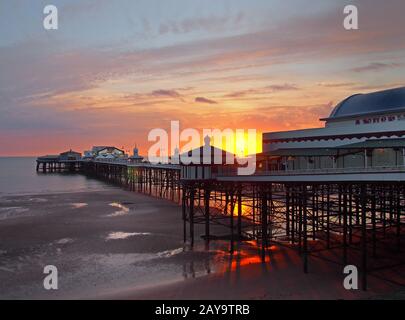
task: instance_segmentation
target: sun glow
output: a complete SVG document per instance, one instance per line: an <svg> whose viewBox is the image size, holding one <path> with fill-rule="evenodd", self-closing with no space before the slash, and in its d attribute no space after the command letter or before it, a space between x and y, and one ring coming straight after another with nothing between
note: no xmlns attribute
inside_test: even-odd
<svg viewBox="0 0 405 320"><path fill-rule="evenodd" d="M250 136L246 131L242 134L236 134L233 140L233 143L228 143L223 138L222 144L218 145L215 141L212 141L214 146L235 154L238 157L245 157L253 154L262 152L262 137L261 133L257 132L255 136Z"/></svg>

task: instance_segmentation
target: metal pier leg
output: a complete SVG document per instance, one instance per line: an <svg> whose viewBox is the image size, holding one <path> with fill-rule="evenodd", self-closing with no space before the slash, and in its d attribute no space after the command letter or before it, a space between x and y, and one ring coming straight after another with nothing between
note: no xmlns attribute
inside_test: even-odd
<svg viewBox="0 0 405 320"><path fill-rule="evenodd" d="M296 208L296 195L294 187L291 196L291 241L293 245L295 242L295 228L296 220L295 222Z"/></svg>
<svg viewBox="0 0 405 320"><path fill-rule="evenodd" d="M367 207L366 190L366 186L362 184L361 189L362 213L360 214L362 215L361 220L362 226L361 224L362 235L361 239L362 249L362 288L363 290L367 290L367 242L366 235L367 237L366 222L366 213Z"/></svg>
<svg viewBox="0 0 405 320"><path fill-rule="evenodd" d="M242 219L241 221L242 213L242 199L241 192L239 189L237 198L238 204L238 230L237 228L238 236L238 241L241 241L242 233Z"/></svg>
<svg viewBox="0 0 405 320"><path fill-rule="evenodd" d="M397 204L396 213L396 227L397 245L397 251L400 252L401 248L401 240L400 236L401 232L401 226L400 222L401 212L401 192L404 191L399 189L398 192Z"/></svg>
<svg viewBox="0 0 405 320"><path fill-rule="evenodd" d="M347 186L345 186L339 190L343 191L343 262L345 266L347 263L347 217Z"/></svg>
<svg viewBox="0 0 405 320"><path fill-rule="evenodd" d="M262 262L265 262L266 243L267 233L267 195L265 191L262 194L262 215L261 219L262 225L262 235L261 252L261 256Z"/></svg>
<svg viewBox="0 0 405 320"><path fill-rule="evenodd" d="M372 186L371 208L371 212L372 228L372 244L373 248L372 253L373 251L373 257L375 257L377 256L376 239L376 200L375 196L376 196L375 190L375 186Z"/></svg>
<svg viewBox="0 0 405 320"><path fill-rule="evenodd" d="M230 203L230 224L231 236L230 253L233 254L234 252L234 197L232 192L230 195L231 200Z"/></svg>
<svg viewBox="0 0 405 320"><path fill-rule="evenodd" d="M349 186L349 193L348 198L349 202L348 213L348 223L349 241L350 246L353 242L352 226L353 224L353 207L352 203L353 199L353 195L352 197L353 191L352 186Z"/></svg>
<svg viewBox="0 0 405 320"><path fill-rule="evenodd" d="M186 240L187 235L186 220L186 194L185 189L183 189L182 204L182 209L183 227L183 242L185 243L187 239Z"/></svg>
<svg viewBox="0 0 405 320"><path fill-rule="evenodd" d="M204 190L204 194L205 218L205 232L206 242L209 242L210 232L210 224L209 219L210 219L209 215L210 211L210 191L207 189Z"/></svg>
<svg viewBox="0 0 405 320"><path fill-rule="evenodd" d="M301 256L302 253L302 190L299 190L298 209L298 251Z"/></svg>
<svg viewBox="0 0 405 320"><path fill-rule="evenodd" d="M304 273L308 273L308 253L307 234L307 205L306 192L304 188L302 197L303 205L303 247ZM303 187L306 188L306 186Z"/></svg>
<svg viewBox="0 0 405 320"><path fill-rule="evenodd" d="M189 211L190 229L191 247L193 247L194 243L194 201L195 193L194 186L193 188L190 192L190 202Z"/></svg>
<svg viewBox="0 0 405 320"><path fill-rule="evenodd" d="M286 235L288 239L290 235L290 196L289 189L290 188L286 187Z"/></svg>
<svg viewBox="0 0 405 320"><path fill-rule="evenodd" d="M317 216L317 210L315 201L316 193L315 186L312 186L312 240L315 240L316 238L316 232Z"/></svg>
<svg viewBox="0 0 405 320"><path fill-rule="evenodd" d="M327 191L327 207L326 211L327 217L327 224L326 229L327 235L327 249L330 249L330 187L328 184Z"/></svg>

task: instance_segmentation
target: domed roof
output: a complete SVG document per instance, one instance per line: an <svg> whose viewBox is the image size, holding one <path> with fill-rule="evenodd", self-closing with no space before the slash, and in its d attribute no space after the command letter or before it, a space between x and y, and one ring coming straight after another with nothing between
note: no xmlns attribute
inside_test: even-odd
<svg viewBox="0 0 405 320"><path fill-rule="evenodd" d="M405 87L398 88L381 91L365 94L356 94L347 98L338 104L334 109L327 120L333 120L334 118L338 118L357 115L387 113L401 110L405 110Z"/></svg>

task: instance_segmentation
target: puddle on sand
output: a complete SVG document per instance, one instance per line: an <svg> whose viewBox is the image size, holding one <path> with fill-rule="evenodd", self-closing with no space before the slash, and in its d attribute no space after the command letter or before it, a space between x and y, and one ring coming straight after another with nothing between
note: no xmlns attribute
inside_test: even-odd
<svg viewBox="0 0 405 320"><path fill-rule="evenodd" d="M47 202L48 200L44 198L29 198L29 200L30 202L41 203Z"/></svg>
<svg viewBox="0 0 405 320"><path fill-rule="evenodd" d="M106 216L110 217L114 217L126 215L129 213L129 208L121 203L114 202L109 204L111 206L120 209Z"/></svg>
<svg viewBox="0 0 405 320"><path fill-rule="evenodd" d="M158 252L157 255L158 257L162 257L167 258L171 257L184 252L184 248L183 247L175 249L161 252Z"/></svg>
<svg viewBox="0 0 405 320"><path fill-rule="evenodd" d="M74 239L70 238L64 238L60 239L54 242L57 244L68 244L74 242Z"/></svg>
<svg viewBox="0 0 405 320"><path fill-rule="evenodd" d="M0 208L0 220L2 220L10 218L14 218L25 215L24 213L30 210L28 208L20 207L2 207L4 208Z"/></svg>
<svg viewBox="0 0 405 320"><path fill-rule="evenodd" d="M143 236L150 235L150 233L144 232L145 233L135 232L131 233L125 232L110 232L106 238L107 242L109 240L115 240L126 239L133 236Z"/></svg>
<svg viewBox="0 0 405 320"><path fill-rule="evenodd" d="M84 207L88 206L88 203L71 203L71 206L75 209L83 208Z"/></svg>

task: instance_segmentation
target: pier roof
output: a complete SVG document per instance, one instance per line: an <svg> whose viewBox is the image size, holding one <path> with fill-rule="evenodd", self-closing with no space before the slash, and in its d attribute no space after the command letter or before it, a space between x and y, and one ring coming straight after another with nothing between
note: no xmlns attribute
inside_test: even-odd
<svg viewBox="0 0 405 320"><path fill-rule="evenodd" d="M286 148L284 149L279 149L272 151L265 152L258 155L269 156L332 156L336 154L337 150L333 148Z"/></svg>
<svg viewBox="0 0 405 320"><path fill-rule="evenodd" d="M372 139L361 142L350 144L339 146L335 148L339 149L366 149L387 148L405 148L405 139Z"/></svg>
<svg viewBox="0 0 405 320"><path fill-rule="evenodd" d="M390 113L400 111L405 111L405 87L400 87L381 91L364 94L356 94L349 97L344 100L337 105L332 112L329 117L321 120L331 120L348 117L371 114L377 114Z"/></svg>
<svg viewBox="0 0 405 320"><path fill-rule="evenodd" d="M230 159L232 160L232 164L236 163L235 160L236 156L232 153L227 151L210 145L210 139L207 135L204 140L204 145L198 148L193 149L180 155L180 161L184 157L190 157L188 158L197 157L192 159L191 164L228 164L227 160ZM221 161L218 161L217 157L219 157Z"/></svg>

